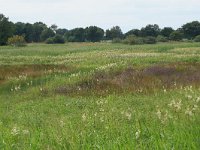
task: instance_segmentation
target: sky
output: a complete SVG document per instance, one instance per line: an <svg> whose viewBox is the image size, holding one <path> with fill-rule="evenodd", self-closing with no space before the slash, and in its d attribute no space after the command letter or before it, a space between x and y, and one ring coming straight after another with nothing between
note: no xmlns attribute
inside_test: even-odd
<svg viewBox="0 0 200 150"><path fill-rule="evenodd" d="M161 28L170 26L175 29L180 27L184 24L188 22L195 21L200 21L200 0L0 0L0 13L2 13L12 21L15 22L27 22L32 23L41 21L48 25L56 24L60 28L72 29L76 27L86 27L91 25L95 25L104 29L108 29L116 25L120 26L123 32L126 32L132 29L139 29L149 24L158 24Z"/></svg>

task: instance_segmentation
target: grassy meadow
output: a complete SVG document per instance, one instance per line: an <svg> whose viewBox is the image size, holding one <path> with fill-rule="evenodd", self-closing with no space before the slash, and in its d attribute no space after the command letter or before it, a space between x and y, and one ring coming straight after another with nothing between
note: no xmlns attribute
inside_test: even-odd
<svg viewBox="0 0 200 150"><path fill-rule="evenodd" d="M0 46L0 149L7 150L13 149L19 150L46 149L50 150L73 149L154 149L170 149L179 150L192 149L196 150L200 149L200 43L161 43L153 45L137 45L133 46L121 44L103 43L69 43L61 45L31 44L25 47Z"/></svg>

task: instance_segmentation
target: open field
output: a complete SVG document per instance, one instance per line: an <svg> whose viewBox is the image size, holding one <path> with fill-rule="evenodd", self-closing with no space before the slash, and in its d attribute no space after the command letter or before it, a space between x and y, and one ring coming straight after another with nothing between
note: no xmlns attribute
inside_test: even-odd
<svg viewBox="0 0 200 150"><path fill-rule="evenodd" d="M200 149L200 43L170 43L150 45L139 45L133 46L120 44L102 43L68 43L64 45L30 44L26 47L17 48L6 46L0 47L0 149L47 149L51 150L66 149L178 149Z"/></svg>

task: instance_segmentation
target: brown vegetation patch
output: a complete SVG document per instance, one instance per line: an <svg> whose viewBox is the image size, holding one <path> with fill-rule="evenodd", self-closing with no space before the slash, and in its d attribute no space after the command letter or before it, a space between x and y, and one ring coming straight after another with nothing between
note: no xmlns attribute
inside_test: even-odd
<svg viewBox="0 0 200 150"><path fill-rule="evenodd" d="M39 65L33 64L35 65L6 65L0 66L0 83L2 83L6 81L8 79L13 77L20 78L20 76L33 77L33 78L41 76L45 74L47 74L57 72L66 72L71 69L70 68L63 65Z"/></svg>
<svg viewBox="0 0 200 150"><path fill-rule="evenodd" d="M124 70L113 73L114 72L100 72L96 73L92 79L78 83L75 85L68 86L64 86L56 88L56 93L64 94L79 93L95 92L99 93L112 92L121 92L125 91L138 92L151 92L156 90L165 89L169 89L187 86L191 85L194 86L199 87L200 83L200 63L187 64L189 63L175 63L177 64L157 65L151 66L141 69L128 68Z"/></svg>

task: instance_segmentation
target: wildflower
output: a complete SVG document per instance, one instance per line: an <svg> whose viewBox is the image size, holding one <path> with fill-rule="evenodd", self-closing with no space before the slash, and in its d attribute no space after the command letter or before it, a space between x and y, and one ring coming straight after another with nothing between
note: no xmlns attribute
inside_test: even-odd
<svg viewBox="0 0 200 150"><path fill-rule="evenodd" d="M125 115L129 121L130 119L131 121L131 118L132 114L127 112L126 111Z"/></svg>
<svg viewBox="0 0 200 150"><path fill-rule="evenodd" d="M81 87L78 87L78 90L81 91Z"/></svg>
<svg viewBox="0 0 200 150"><path fill-rule="evenodd" d="M15 91L19 90L18 89L15 85Z"/></svg>
<svg viewBox="0 0 200 150"><path fill-rule="evenodd" d="M200 102L200 97L198 97L196 101L197 103Z"/></svg>
<svg viewBox="0 0 200 150"><path fill-rule="evenodd" d="M199 107L197 105L194 105L192 110L194 111Z"/></svg>
<svg viewBox="0 0 200 150"><path fill-rule="evenodd" d="M187 96L188 99L192 99L192 96L190 95Z"/></svg>
<svg viewBox="0 0 200 150"><path fill-rule="evenodd" d="M137 140L140 136L141 131L138 129L138 130L135 134Z"/></svg>
<svg viewBox="0 0 200 150"><path fill-rule="evenodd" d="M100 108L100 112L104 112L104 109L102 108Z"/></svg>
<svg viewBox="0 0 200 150"><path fill-rule="evenodd" d="M182 103L181 99L180 101L174 104L174 106L177 111L181 109Z"/></svg>
<svg viewBox="0 0 200 150"><path fill-rule="evenodd" d="M192 109L191 111L188 107L187 110L185 112L186 115L191 116L193 115Z"/></svg>
<svg viewBox="0 0 200 150"><path fill-rule="evenodd" d="M62 128L65 124L63 120L60 120L60 125Z"/></svg>
<svg viewBox="0 0 200 150"><path fill-rule="evenodd" d="M161 119L161 115L162 115L160 110L157 110L156 115L157 115L159 119Z"/></svg>
<svg viewBox="0 0 200 150"><path fill-rule="evenodd" d="M25 135L29 134L29 130L24 130L21 132Z"/></svg>
<svg viewBox="0 0 200 150"><path fill-rule="evenodd" d="M177 111L179 111L181 108L182 104L182 100L180 100L177 102L175 102L174 100L169 104L167 105L171 107L172 107Z"/></svg>
<svg viewBox="0 0 200 150"><path fill-rule="evenodd" d="M82 121L86 121L86 115L85 112L82 116Z"/></svg>
<svg viewBox="0 0 200 150"><path fill-rule="evenodd" d="M14 136L18 135L20 133L20 129L16 127L13 127L12 131L11 129L11 134Z"/></svg>
<svg viewBox="0 0 200 150"><path fill-rule="evenodd" d="M95 113L94 115L96 118L97 114L97 113Z"/></svg>
<svg viewBox="0 0 200 150"><path fill-rule="evenodd" d="M102 117L100 117L100 121L103 122L104 122L104 118Z"/></svg>

